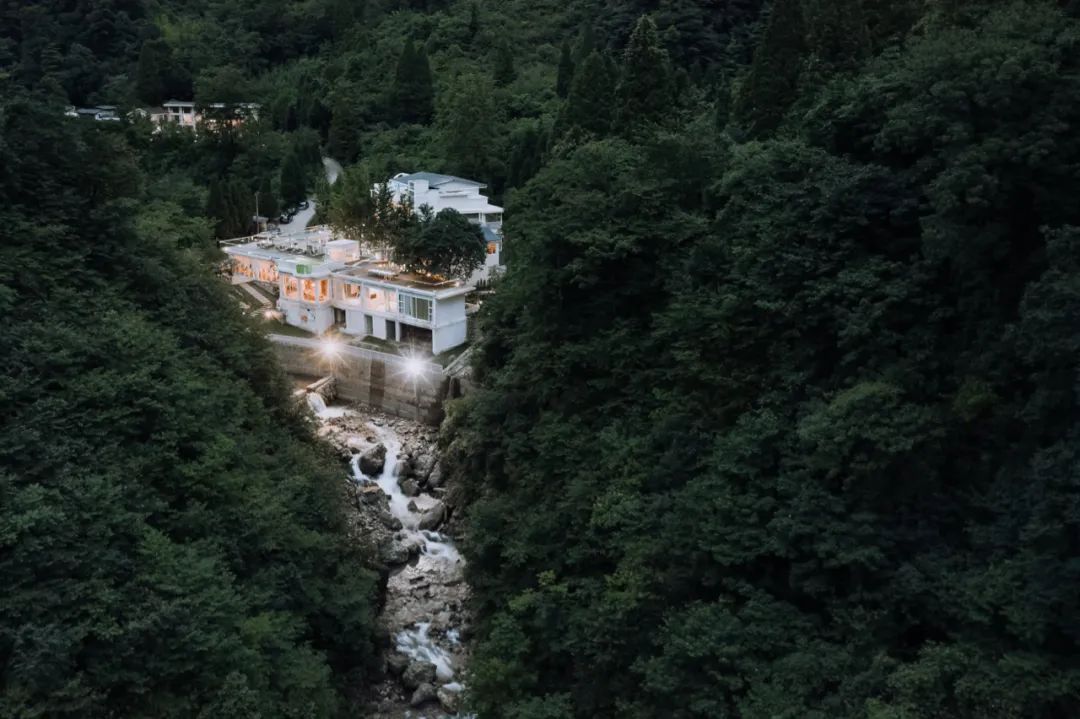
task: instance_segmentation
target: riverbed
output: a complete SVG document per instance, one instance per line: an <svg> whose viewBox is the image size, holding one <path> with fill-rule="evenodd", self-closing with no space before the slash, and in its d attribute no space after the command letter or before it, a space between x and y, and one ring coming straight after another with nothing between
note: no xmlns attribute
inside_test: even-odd
<svg viewBox="0 0 1080 719"><path fill-rule="evenodd" d="M411 421L390 417L366 408L325 404L312 397L312 407L320 424L320 432L344 453L349 453L349 477L362 500L357 507L367 506L380 513L377 554L389 568L379 628L388 641L384 649L382 680L371 690L371 719L438 719L458 717L465 684L468 587L464 579L465 562L451 536L442 530L452 509L447 502L448 488L442 484L433 429ZM386 449L380 470L377 462L380 445Z"/></svg>

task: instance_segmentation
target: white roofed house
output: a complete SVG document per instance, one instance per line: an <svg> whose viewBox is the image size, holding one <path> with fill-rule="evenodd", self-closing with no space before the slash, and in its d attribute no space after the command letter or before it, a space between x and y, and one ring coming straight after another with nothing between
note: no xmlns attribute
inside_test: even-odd
<svg viewBox="0 0 1080 719"><path fill-rule="evenodd" d="M388 185L397 203L407 196L418 214L425 205L434 213L449 208L455 210L474 223L496 227L501 227L503 217L503 208L491 204L486 196L479 192L487 186L482 183L453 176L427 172L408 173L400 173L388 181Z"/></svg>
<svg viewBox="0 0 1080 719"><path fill-rule="evenodd" d="M481 226L485 236L487 256L484 263L469 279L470 284L482 284L490 280L503 269L502 256L502 238L503 208L492 204L481 192L487 186L483 183L454 176L428 172L398 173L386 183L396 203L408 199L418 215L426 207L436 214L443 209L454 209L472 222Z"/></svg>
<svg viewBox="0 0 1080 719"><path fill-rule="evenodd" d="M463 344L467 337L465 296L475 288L466 282L430 277L406 272L384 259L362 256L359 241L334 238L330 230L316 228L294 236L256 236L223 243L231 262L231 277L234 284L256 282L277 288L277 307L286 323L319 334L332 330L359 337L369 336L384 340L409 343L437 354Z"/></svg>
<svg viewBox="0 0 1080 719"><path fill-rule="evenodd" d="M242 124L246 119L256 119L260 106L255 103L212 103L202 106L197 106L195 102L189 101L170 100L162 105L164 113L157 116L156 124L171 123L190 129L196 129L204 120L212 124L220 121L232 125Z"/></svg>

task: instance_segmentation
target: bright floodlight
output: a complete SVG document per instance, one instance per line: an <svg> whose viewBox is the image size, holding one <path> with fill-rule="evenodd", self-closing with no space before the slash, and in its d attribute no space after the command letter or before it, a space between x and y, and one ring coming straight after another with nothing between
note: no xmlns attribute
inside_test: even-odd
<svg viewBox="0 0 1080 719"><path fill-rule="evenodd" d="M320 350L324 357L328 359L335 359L340 355L344 345L339 340L332 338L324 338L321 343Z"/></svg>
<svg viewBox="0 0 1080 719"><path fill-rule="evenodd" d="M424 370L424 363L418 358L414 357L410 357L405 360L405 372L409 377L416 378L422 374Z"/></svg>

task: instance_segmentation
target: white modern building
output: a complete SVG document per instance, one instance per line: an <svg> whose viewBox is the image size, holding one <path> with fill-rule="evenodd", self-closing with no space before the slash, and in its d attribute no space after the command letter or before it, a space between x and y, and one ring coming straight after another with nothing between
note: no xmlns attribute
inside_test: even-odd
<svg viewBox="0 0 1080 719"><path fill-rule="evenodd" d="M335 239L328 229L316 228L294 236L257 236L228 244L223 248L230 258L232 283L258 282L276 287L278 294L277 307L288 324L319 334L335 329L346 334L371 337L422 346L437 354L465 343L467 334L465 296L475 288L459 281L434 279L400 271L390 263L375 256L362 256L359 243L353 240Z"/></svg>
<svg viewBox="0 0 1080 719"><path fill-rule="evenodd" d="M426 172L408 173L399 173L387 182L396 202L401 202L407 197L418 214L425 205L435 213L448 208L456 210L474 223L496 227L501 227L503 216L503 208L492 204L479 191L487 186L481 183L453 176Z"/></svg>
<svg viewBox="0 0 1080 719"><path fill-rule="evenodd" d="M203 121L203 114L196 106L196 102L171 100L162 104L164 113L156 115L152 114L150 118L161 117L160 122L170 122L179 126L194 129ZM233 104L219 103L213 103L204 107L209 109L221 111L230 110L234 116L228 121L232 124L241 124L247 118L256 119L260 105L253 103L237 103Z"/></svg>
<svg viewBox="0 0 1080 719"><path fill-rule="evenodd" d="M480 192L487 186L482 183L454 176L425 172L400 173L389 180L387 185L395 201L399 203L408 200L419 215L426 206L435 214L444 209L454 209L472 222L481 226L486 243L486 261L469 279L469 284L483 284L491 280L504 269L502 258L503 237L502 232L503 208L490 203L485 195Z"/></svg>

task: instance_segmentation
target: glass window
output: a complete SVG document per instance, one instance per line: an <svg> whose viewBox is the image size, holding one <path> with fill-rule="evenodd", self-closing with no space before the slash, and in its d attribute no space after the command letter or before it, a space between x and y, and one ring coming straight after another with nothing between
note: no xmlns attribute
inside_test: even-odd
<svg viewBox="0 0 1080 719"><path fill-rule="evenodd" d="M342 287L343 289L343 299L351 301L359 301L360 295L360 287L357 285L349 283L343 283Z"/></svg>
<svg viewBox="0 0 1080 719"><path fill-rule="evenodd" d="M321 279L319 282L319 301L324 302L328 299L329 291L329 279Z"/></svg>
<svg viewBox="0 0 1080 719"><path fill-rule="evenodd" d="M309 279L304 279L302 286L302 297L304 301L313 302L315 301L315 284L313 280Z"/></svg>
<svg viewBox="0 0 1080 719"><path fill-rule="evenodd" d="M424 321L430 321L431 315L431 300L410 295L401 294L399 297L399 312L407 316Z"/></svg>
<svg viewBox="0 0 1080 719"><path fill-rule="evenodd" d="M285 275L284 288L286 298L291 299L297 299L299 290L298 281L293 275Z"/></svg>

